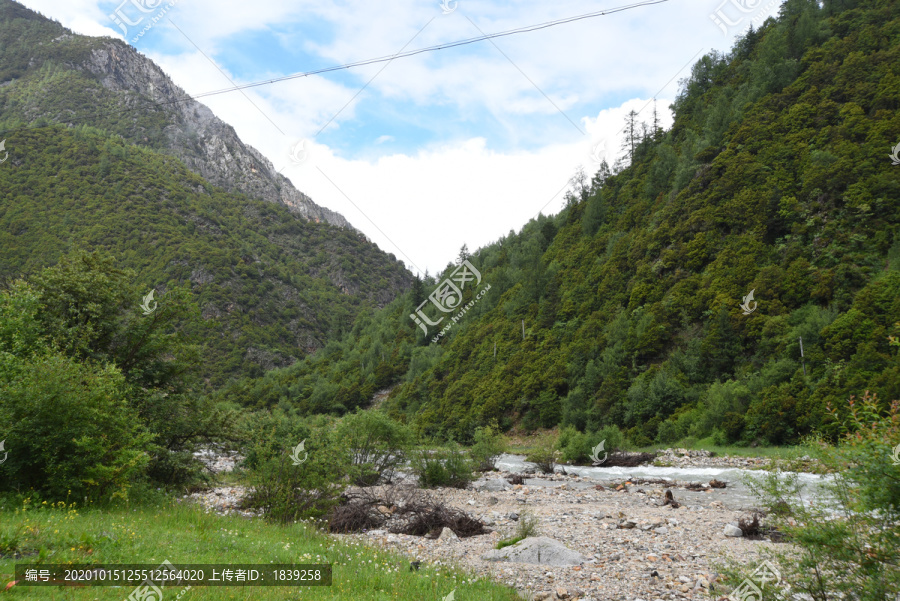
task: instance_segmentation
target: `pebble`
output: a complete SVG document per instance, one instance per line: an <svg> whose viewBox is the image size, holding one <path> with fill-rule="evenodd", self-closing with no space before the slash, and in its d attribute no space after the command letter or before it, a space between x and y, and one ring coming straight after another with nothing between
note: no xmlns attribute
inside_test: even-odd
<svg viewBox="0 0 900 601"><path fill-rule="evenodd" d="M718 579L714 566L729 559L748 566L759 563L762 553L776 545L769 541L723 536L722 525L736 522L743 514L714 502L705 508L681 506L678 510L661 504L665 488L647 484L643 495L630 485L618 491L608 488L517 486L499 492L444 488L428 491L433 498L491 524L496 531L484 536L459 538L451 531L436 539L378 531L331 536L361 541L376 547L389 547L426 564L455 567L514 587L524 599L587 601L668 601L708 598ZM500 564L482 560L480 555L495 548L499 539L515 536L521 503L527 502L528 509L538 520L537 535L552 538L590 559L580 566L553 566L522 564ZM209 511L253 517L253 513L236 509L245 489L236 485L193 494L185 499L201 503ZM697 451L662 453L662 459L675 462L677 467L716 465L742 468L763 463L751 458L714 458ZM591 481L574 475L552 474L540 477L560 484ZM506 478L511 474L493 471L489 478Z"/></svg>

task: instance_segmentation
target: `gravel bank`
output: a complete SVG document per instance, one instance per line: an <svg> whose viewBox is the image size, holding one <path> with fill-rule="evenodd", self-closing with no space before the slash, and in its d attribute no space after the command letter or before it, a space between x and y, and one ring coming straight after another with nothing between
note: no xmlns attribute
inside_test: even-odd
<svg viewBox="0 0 900 601"><path fill-rule="evenodd" d="M724 498L725 490L713 488L690 494L681 487L668 487L682 505L678 508L662 505L666 486L659 484L626 484L619 490L608 486L596 487L596 480L569 474L540 475L541 484L529 479L525 485L507 485L508 472L490 472L477 484L483 489L488 479L495 490L436 489L427 494L486 522L494 530L491 534L460 539L449 535L442 540L373 530L362 534L334 535L337 539L347 538L398 551L412 561L457 567L515 587L524 599L536 601L562 599L589 601L647 601L683 599L717 599L725 594L717 584L716 564L731 559L748 566L750 572L759 561L759 550L773 545L772 541L725 537L724 529L746 513L725 507L716 497ZM498 540L514 535L518 516L527 511L539 519L538 535L558 540L589 559L579 566L558 566L486 561L481 556L496 547ZM182 499L200 503L210 511L254 517L252 513L236 509L246 489L232 485L194 494ZM690 465L721 458L683 457Z"/></svg>
<svg viewBox="0 0 900 601"><path fill-rule="evenodd" d="M496 530L489 535L443 540L373 531L363 534L337 535L399 550L411 559L428 563L457 566L515 587L526 600L561 599L646 601L719 597L724 591L715 589L717 575L714 564L731 558L750 567L758 563L758 549L775 543L727 537L723 533L725 525L736 521L743 513L725 508L714 498L722 493L714 489L707 493L708 503L692 502L677 509L661 505L665 489L655 485L627 486L623 490L573 487L586 481L576 476L554 475L554 488L520 485L504 491L437 489L430 493L449 506L462 509L490 524ZM481 555L495 548L499 539L515 534L516 516L527 510L539 519L539 534L561 542L590 559L585 565L568 567L484 561ZM505 478L508 474L494 473L487 476L492 479ZM673 489L678 500L678 489Z"/></svg>

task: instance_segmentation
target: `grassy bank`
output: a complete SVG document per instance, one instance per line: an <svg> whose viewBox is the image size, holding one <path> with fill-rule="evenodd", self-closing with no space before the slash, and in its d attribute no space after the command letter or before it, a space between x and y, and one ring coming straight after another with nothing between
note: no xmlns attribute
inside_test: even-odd
<svg viewBox="0 0 900 601"><path fill-rule="evenodd" d="M183 587L172 588L172 600L177 594L179 601L213 599L379 601L400 599L441 600L454 590L456 601L475 600L515 601L519 599L513 590L458 571L422 566L419 571L410 572L408 559L356 544L342 544L302 522L280 527L260 520L208 514L202 509L161 497L156 503L107 509L79 508L72 505L23 503L14 508L0 500L0 514L0 599L123 600L135 587L26 587L18 585L2 591L13 578L15 563L136 563L159 564L168 559L172 564L303 563L333 564L333 586L325 587L194 587L180 595Z"/></svg>

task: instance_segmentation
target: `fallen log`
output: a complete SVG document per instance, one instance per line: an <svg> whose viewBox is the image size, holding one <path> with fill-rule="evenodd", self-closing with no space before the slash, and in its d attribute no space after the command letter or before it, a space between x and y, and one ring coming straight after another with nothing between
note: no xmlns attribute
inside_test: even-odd
<svg viewBox="0 0 900 601"><path fill-rule="evenodd" d="M626 452L615 452L610 453L606 461L595 467L636 467L653 461L656 456L654 453Z"/></svg>

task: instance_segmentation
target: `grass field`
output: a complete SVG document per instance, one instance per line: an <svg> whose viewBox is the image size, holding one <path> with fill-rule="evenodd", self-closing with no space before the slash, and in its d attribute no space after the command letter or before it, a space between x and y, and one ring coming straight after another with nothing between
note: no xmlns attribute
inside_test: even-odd
<svg viewBox="0 0 900 601"><path fill-rule="evenodd" d="M408 558L355 544L342 544L302 522L280 527L257 519L208 514L197 506L180 504L158 493L156 501L108 509L91 508L83 509L72 505L25 502L11 508L8 501L0 501L0 599L99 600L126 600L136 587L26 587L19 584L3 591L13 579L15 563L42 564L101 563L160 565L165 559L174 564L333 564L333 584L329 587L194 587L188 590L178 586L164 588L164 600L191 601L203 599L378 601L395 600L440 601L455 590L455 601L518 601L515 591L459 571L422 565L419 571L410 571Z"/></svg>

